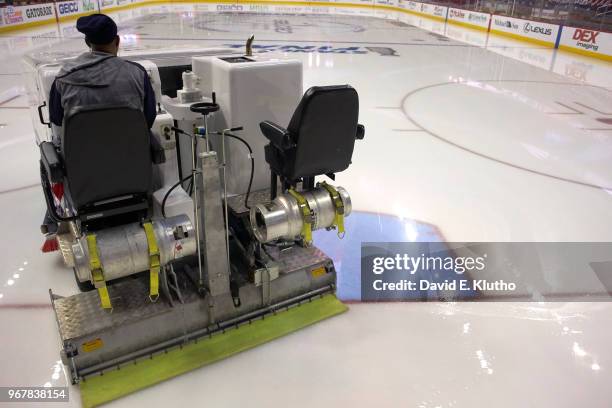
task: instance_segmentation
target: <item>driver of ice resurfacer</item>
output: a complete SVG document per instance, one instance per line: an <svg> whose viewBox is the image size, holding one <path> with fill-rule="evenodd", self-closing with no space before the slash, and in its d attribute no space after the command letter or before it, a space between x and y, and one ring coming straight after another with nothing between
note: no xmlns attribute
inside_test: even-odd
<svg viewBox="0 0 612 408"><path fill-rule="evenodd" d="M111 18L102 14L94 14L77 19L76 29L85 35L85 41L90 50L80 55L75 59L64 64L52 85L49 98L50 121L57 126L62 126L64 113L75 107L104 104L126 105L144 112L149 128L153 125L156 114L156 100L149 78L143 67L138 64L117 57L120 42L120 38L117 34L117 26Z"/></svg>
<svg viewBox="0 0 612 408"><path fill-rule="evenodd" d="M111 18L102 14L94 14L77 19L76 29L85 35L85 42L91 50L64 64L55 79L50 90L49 101L50 122L61 128L65 113L76 107L95 105L120 105L132 107L143 111L150 129L156 117L156 100L149 78L144 68L138 64L117 57L121 37L117 36L117 26ZM56 225L47 214L41 229L46 235L46 241L43 250L54 247ZM61 130L54 127L54 143L59 145ZM151 138L152 144L156 145L156 138Z"/></svg>

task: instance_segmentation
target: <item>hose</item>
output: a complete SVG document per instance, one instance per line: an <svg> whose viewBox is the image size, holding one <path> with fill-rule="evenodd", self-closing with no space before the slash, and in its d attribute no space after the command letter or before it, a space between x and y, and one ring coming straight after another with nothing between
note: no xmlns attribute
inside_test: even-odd
<svg viewBox="0 0 612 408"><path fill-rule="evenodd" d="M251 162L251 169L248 187L246 192L244 204L246 208L250 210L250 206L248 205L248 201L250 194L252 186L254 175L254 171L255 163L252 149L248 142L242 138L238 136L231 133L226 132L224 135L235 139L243 143L248 149ZM216 132L217 134L221 134L221 132ZM240 130L242 128L236 128Z"/></svg>
<svg viewBox="0 0 612 408"><path fill-rule="evenodd" d="M167 199L173 190L180 185L190 179L193 183L193 179L194 175L193 173L174 184L166 193L162 201L161 207L162 217L167 218L165 214L165 207Z"/></svg>
<svg viewBox="0 0 612 408"><path fill-rule="evenodd" d="M239 141L245 145L248 149L251 162L251 169L249 181L244 203L245 207L250 210L250 206L248 205L248 201L253 183L255 162L254 161L253 151L251 147L248 142L242 138L234 134L226 132L225 133L219 132L215 132L215 134L220 135L224 134L224 135L235 139ZM181 133L189 137L193 138L195 136L177 127L172 126L171 129L176 132ZM167 196L177 186L175 185L167 192L162 205L162 214L165 218L164 211L164 204L166 200ZM194 175L190 175L179 182L179 185L189 179ZM237 127L228 130L232 131L237 131L242 130L242 127ZM208 143L208 140L205 141Z"/></svg>

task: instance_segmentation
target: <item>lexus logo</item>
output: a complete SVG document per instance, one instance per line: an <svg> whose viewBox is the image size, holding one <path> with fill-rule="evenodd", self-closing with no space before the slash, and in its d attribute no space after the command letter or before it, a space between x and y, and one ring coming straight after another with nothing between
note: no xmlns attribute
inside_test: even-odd
<svg viewBox="0 0 612 408"><path fill-rule="evenodd" d="M551 35L553 29L549 28L544 28L539 26L535 26L530 23L531 22L526 22L524 25L523 29L525 33L536 33L546 35Z"/></svg>

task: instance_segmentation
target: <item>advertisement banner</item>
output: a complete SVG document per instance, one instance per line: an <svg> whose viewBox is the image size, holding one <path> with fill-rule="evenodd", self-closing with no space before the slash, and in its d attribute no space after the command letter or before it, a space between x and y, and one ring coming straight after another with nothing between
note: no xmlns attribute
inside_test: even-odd
<svg viewBox="0 0 612 408"><path fill-rule="evenodd" d="M603 57L605 59L612 60L612 33L603 32L594 30L571 27L563 27L559 48L564 49L581 52L581 53L592 54Z"/></svg>
<svg viewBox="0 0 612 408"><path fill-rule="evenodd" d="M69 1L63 1L55 3L55 8L57 16L61 19L64 17L73 16L96 12L98 9L96 0L71 0Z"/></svg>
<svg viewBox="0 0 612 408"><path fill-rule="evenodd" d="M100 7L102 10L112 8L117 6L117 0L100 0Z"/></svg>
<svg viewBox="0 0 612 408"><path fill-rule="evenodd" d="M448 8L444 6L433 5L433 4L422 3L421 6L421 13L440 18L441 19L445 20Z"/></svg>
<svg viewBox="0 0 612 408"><path fill-rule="evenodd" d="M24 6L22 7L24 16L26 22L35 21L40 21L51 20L55 19L54 6L51 2L47 4L43 4Z"/></svg>
<svg viewBox="0 0 612 408"><path fill-rule="evenodd" d="M87 13L98 11L98 5L97 0L79 0L80 2L80 8L82 12Z"/></svg>
<svg viewBox="0 0 612 408"><path fill-rule="evenodd" d="M3 21L5 25L14 25L21 24L25 21L23 12L22 7L9 6L1 10L3 11Z"/></svg>
<svg viewBox="0 0 612 408"><path fill-rule="evenodd" d="M80 1L76 0L74 1L65 1L56 3L56 11L59 18L66 16L75 15L83 12L82 9L82 5Z"/></svg>
<svg viewBox="0 0 612 408"><path fill-rule="evenodd" d="M557 25L509 17L496 15L492 15L491 32L501 34L509 34L510 36L519 37L523 39L531 39L541 43L545 43L554 47L560 27Z"/></svg>
<svg viewBox="0 0 612 408"><path fill-rule="evenodd" d="M398 5L398 0L375 0L376 5L386 6L390 6L397 7Z"/></svg>
<svg viewBox="0 0 612 408"><path fill-rule="evenodd" d="M31 22L52 20L55 19L55 12L53 4L49 3L50 4L43 4L24 6L9 6L2 9L2 21L3 25L18 25Z"/></svg>
<svg viewBox="0 0 612 408"><path fill-rule="evenodd" d="M487 13L482 13L466 10L454 8L449 8L448 15L448 21L461 23L463 25L473 26L481 28L488 29L491 17L491 15Z"/></svg>
<svg viewBox="0 0 612 408"><path fill-rule="evenodd" d="M404 8L404 9L413 11L418 12L420 12L421 8L421 3L419 2L402 0L400 2L400 7Z"/></svg>

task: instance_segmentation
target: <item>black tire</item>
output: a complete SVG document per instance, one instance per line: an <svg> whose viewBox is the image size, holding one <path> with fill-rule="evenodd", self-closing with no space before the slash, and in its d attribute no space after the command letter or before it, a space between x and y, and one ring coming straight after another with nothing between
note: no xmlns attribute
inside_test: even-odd
<svg viewBox="0 0 612 408"><path fill-rule="evenodd" d="M75 268L73 268L73 270L76 282L78 287L81 292L88 292L94 290L95 288L93 284L90 281L84 282L79 281Z"/></svg>

